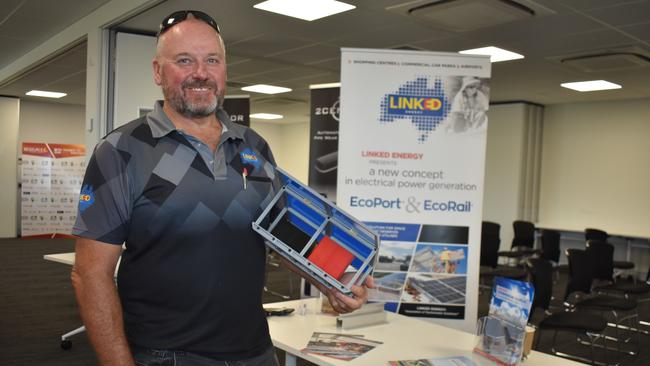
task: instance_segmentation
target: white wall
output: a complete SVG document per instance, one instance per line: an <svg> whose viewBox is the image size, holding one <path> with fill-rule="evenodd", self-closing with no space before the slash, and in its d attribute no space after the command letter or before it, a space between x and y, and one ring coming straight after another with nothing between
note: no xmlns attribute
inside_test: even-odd
<svg viewBox="0 0 650 366"><path fill-rule="evenodd" d="M513 236L512 222L520 217L521 209L520 194L522 187L523 162L525 154L526 105L522 103L514 104L492 105L488 113L488 130L486 154L485 183L483 210L483 220L495 222L501 224L501 250L506 250L510 248Z"/></svg>
<svg viewBox="0 0 650 366"><path fill-rule="evenodd" d="M0 97L0 173L0 188L0 234L0 238L17 237L17 201L18 197L17 182L18 135L19 127L20 100L16 98Z"/></svg>
<svg viewBox="0 0 650 366"><path fill-rule="evenodd" d="M85 110L84 106L64 104L27 101L23 100L20 104L20 117L18 143L19 150L23 142L39 142L73 144L85 144L84 126Z"/></svg>
<svg viewBox="0 0 650 366"><path fill-rule="evenodd" d="M556 105L547 107L545 120L540 205L540 222L552 226L582 231L586 227L600 228L609 232L650 237L650 99Z"/></svg>
<svg viewBox="0 0 650 366"><path fill-rule="evenodd" d="M309 122L283 125L279 124L271 124L252 120L250 127L260 134L269 144L273 152L275 158L278 165L299 180L306 183L308 178L309 138Z"/></svg>
<svg viewBox="0 0 650 366"><path fill-rule="evenodd" d="M163 99L160 87L156 85L153 79L152 62L155 53L156 43L156 37L124 33L119 32L116 41L114 111L113 128L116 128L130 121L139 117L139 108L152 109L154 101Z"/></svg>

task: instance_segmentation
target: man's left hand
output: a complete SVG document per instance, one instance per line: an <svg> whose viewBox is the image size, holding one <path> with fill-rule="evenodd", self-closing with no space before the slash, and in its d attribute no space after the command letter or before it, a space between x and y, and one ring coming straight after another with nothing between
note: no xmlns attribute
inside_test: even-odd
<svg viewBox="0 0 650 366"><path fill-rule="evenodd" d="M348 296L335 289L329 288L330 289L321 288L324 286L319 286L319 288L327 297L334 311L341 314L348 313L358 309L367 302L368 294L368 288L375 288L373 277L368 276L362 285L362 286L353 285L350 289L355 297ZM347 277L353 276L353 273L345 273L339 282L346 283Z"/></svg>

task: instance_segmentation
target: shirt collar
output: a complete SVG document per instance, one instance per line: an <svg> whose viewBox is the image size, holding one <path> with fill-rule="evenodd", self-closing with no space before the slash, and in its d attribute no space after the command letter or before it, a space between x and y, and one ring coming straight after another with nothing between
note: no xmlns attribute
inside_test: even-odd
<svg viewBox="0 0 650 366"><path fill-rule="evenodd" d="M152 136L155 138L160 138L168 134L173 131L178 131L176 127L163 110L163 101L159 100L154 103L154 110L150 112L146 115L146 121L152 132ZM230 117L223 108L219 107L216 112L217 117L222 125L222 138L227 139L233 138L243 139L243 130L242 126L236 125L230 121Z"/></svg>

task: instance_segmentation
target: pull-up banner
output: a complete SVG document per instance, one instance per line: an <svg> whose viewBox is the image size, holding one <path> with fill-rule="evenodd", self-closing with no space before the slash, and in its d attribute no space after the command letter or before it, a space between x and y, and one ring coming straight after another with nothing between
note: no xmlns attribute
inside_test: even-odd
<svg viewBox="0 0 650 366"><path fill-rule="evenodd" d="M310 138L309 169L309 186L332 201L336 202L336 187L338 160L339 109L339 87L331 87L327 88L311 88Z"/></svg>
<svg viewBox="0 0 650 366"><path fill-rule="evenodd" d="M474 332L477 310L480 243L489 87L488 83L491 67L489 57L432 52L343 48L342 52L337 205L370 225L382 238L374 274L377 286L370 294L370 300L386 302L386 309L410 316L444 319L437 322Z"/></svg>
<svg viewBox="0 0 650 366"><path fill-rule="evenodd" d="M86 166L85 145L23 142L22 147L21 170L21 237L36 236L64 236L70 233L76 218L78 201L83 198L83 191L80 196L81 185Z"/></svg>

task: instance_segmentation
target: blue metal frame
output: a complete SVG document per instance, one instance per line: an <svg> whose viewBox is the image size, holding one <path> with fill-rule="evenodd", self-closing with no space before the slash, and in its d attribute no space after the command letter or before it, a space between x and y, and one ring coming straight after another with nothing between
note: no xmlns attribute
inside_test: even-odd
<svg viewBox="0 0 650 366"><path fill-rule="evenodd" d="M379 236L363 224L311 189L304 185L280 168L276 168L283 185L262 213L252 225L253 229L266 239L266 244L307 274L314 280L329 288L334 288L348 295L353 295L350 289L352 285L361 285L372 271L380 240ZM325 234L333 241L350 252L354 257L351 265L356 271L353 277L344 283L338 281L309 260L305 255L313 245L319 241ZM283 218L287 220L295 227L311 238L299 253L273 234L273 230ZM279 212L278 216L266 227L262 225L275 207Z"/></svg>

